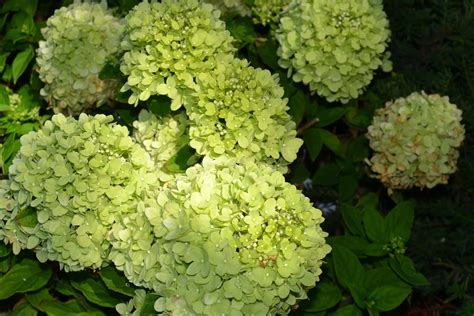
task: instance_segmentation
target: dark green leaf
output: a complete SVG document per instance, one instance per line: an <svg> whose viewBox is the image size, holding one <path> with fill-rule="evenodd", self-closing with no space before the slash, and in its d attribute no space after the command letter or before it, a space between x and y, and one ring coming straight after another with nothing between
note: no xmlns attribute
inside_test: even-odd
<svg viewBox="0 0 474 316"><path fill-rule="evenodd" d="M306 310L312 312L317 312L326 310L338 304L342 297L341 290L336 286L330 283L322 282L317 284L316 288L312 291L311 300Z"/></svg>
<svg viewBox="0 0 474 316"><path fill-rule="evenodd" d="M297 184L301 184L302 183L307 179L309 178L310 174L306 167L305 168L304 164L297 164L293 170L292 169L291 178L291 183Z"/></svg>
<svg viewBox="0 0 474 316"><path fill-rule="evenodd" d="M389 265L398 276L405 281L410 284L420 286L424 286L429 285L429 281L420 273L417 272L411 259L402 255L394 257L389 258Z"/></svg>
<svg viewBox="0 0 474 316"><path fill-rule="evenodd" d="M162 95L158 95L160 96L155 96L151 97L147 103L149 111L158 117L162 117L167 115L171 113L171 100L169 97Z"/></svg>
<svg viewBox="0 0 474 316"><path fill-rule="evenodd" d="M257 53L262 61L268 66L274 70L278 69L279 68L278 61L278 57L276 53L278 48L278 45L275 41L271 40L266 40L262 45L258 46Z"/></svg>
<svg viewBox="0 0 474 316"><path fill-rule="evenodd" d="M319 107L316 113L317 117L319 118L319 122L317 124L318 127L324 127L329 125L335 122L341 118L343 117L346 112L346 109L342 107L331 107L327 108L323 107Z"/></svg>
<svg viewBox="0 0 474 316"><path fill-rule="evenodd" d="M311 161L315 161L319 154L321 150L323 145L321 137L319 132L318 129L316 129L312 128L305 132L303 137L305 146L308 150L310 157Z"/></svg>
<svg viewBox="0 0 474 316"><path fill-rule="evenodd" d="M110 79L115 80L119 78L123 75L121 71L120 70L120 66L118 63L114 62L108 62L102 69L99 74L99 79L104 80Z"/></svg>
<svg viewBox="0 0 474 316"><path fill-rule="evenodd" d="M246 44L250 43L254 43L257 35L253 27L253 23L251 17L241 17L240 16L226 21L226 27L234 38L238 41Z"/></svg>
<svg viewBox="0 0 474 316"><path fill-rule="evenodd" d="M337 136L330 132L326 130L322 129L318 129L323 143L326 147L337 155L339 156L343 156L342 149L342 145Z"/></svg>
<svg viewBox="0 0 474 316"><path fill-rule="evenodd" d="M381 286L370 293L367 298L369 302L374 302L373 308L383 312L392 310L401 305L411 292L411 288L407 287L387 286Z"/></svg>
<svg viewBox="0 0 474 316"><path fill-rule="evenodd" d="M4 70L7 58L9 56L10 52L6 52L1 54L0 55L0 74Z"/></svg>
<svg viewBox="0 0 474 316"><path fill-rule="evenodd" d="M363 315L361 310L356 306L352 304L351 305L347 305L343 307L338 309L333 315L334 316L361 316Z"/></svg>
<svg viewBox="0 0 474 316"><path fill-rule="evenodd" d="M192 165L197 162L197 157L194 149L186 145L177 152L177 154L168 160L165 165L166 169L171 172L182 172Z"/></svg>
<svg viewBox="0 0 474 316"><path fill-rule="evenodd" d="M366 271L364 285L368 292L371 292L382 286L406 287L410 287L405 283L388 267L377 267L379 268L370 269Z"/></svg>
<svg viewBox="0 0 474 316"><path fill-rule="evenodd" d="M4 273L8 272L9 268L10 270L11 262L11 258L10 256L6 256L8 257L0 258L0 275L2 275Z"/></svg>
<svg viewBox="0 0 474 316"><path fill-rule="evenodd" d="M317 185L328 186L336 184L338 180L338 176L340 171L340 167L335 163L329 163L319 167L315 174L314 173L313 180L314 184Z"/></svg>
<svg viewBox="0 0 474 316"><path fill-rule="evenodd" d="M377 209L378 203L378 195L374 193L369 193L360 198L356 206L358 208L363 209L367 207Z"/></svg>
<svg viewBox="0 0 474 316"><path fill-rule="evenodd" d="M106 286L109 290L133 297L135 294L134 288L130 286L130 284L126 278L120 273L115 269L111 267L107 267L100 270L99 275Z"/></svg>
<svg viewBox="0 0 474 316"><path fill-rule="evenodd" d="M358 185L357 176L353 174L349 175L339 176L338 190L340 201L344 202L349 200L353 197L356 192L358 188Z"/></svg>
<svg viewBox="0 0 474 316"><path fill-rule="evenodd" d="M26 227L35 228L38 223L37 218L37 214L36 210L30 207L25 207L19 211L15 219L18 224L22 226Z"/></svg>
<svg viewBox="0 0 474 316"><path fill-rule="evenodd" d="M62 279L57 282L55 287L54 289L61 294L62 294L66 296L75 296L77 292L74 289L71 285L69 280L67 279Z"/></svg>
<svg viewBox="0 0 474 316"><path fill-rule="evenodd" d="M369 239L374 242L385 243L387 240L386 236L385 223L384 219L380 212L375 209L371 208L365 208L363 216L363 221L366 234Z"/></svg>
<svg viewBox="0 0 474 316"><path fill-rule="evenodd" d="M362 222L362 212L361 208L356 208L351 206L347 204L342 204L340 210L341 208L341 213L344 220L345 225L351 234L362 237L365 237L364 228Z"/></svg>
<svg viewBox="0 0 474 316"><path fill-rule="evenodd" d="M369 108L361 109L359 109L355 107L349 107L346 115L346 119L349 125L353 127L364 129L368 127L371 123L373 115L373 110Z"/></svg>
<svg viewBox="0 0 474 316"><path fill-rule="evenodd" d="M300 90L297 91L297 92L290 97L288 105L289 107L289 113L292 117L293 121L298 125L300 124L304 116L304 114L306 110L306 108L310 106L310 102L309 98L307 94Z"/></svg>
<svg viewBox="0 0 474 316"><path fill-rule="evenodd" d="M40 265L40 263L34 260L28 259L23 259L22 261L16 264L4 275L0 279L0 300L5 299L17 293L23 293L37 290L46 285L51 276L52 272L50 268L44 265Z"/></svg>
<svg viewBox="0 0 474 316"><path fill-rule="evenodd" d="M13 310L9 315L14 316L36 316L38 313L38 311L32 306L27 302L26 302L19 304L15 305L14 309Z"/></svg>
<svg viewBox="0 0 474 316"><path fill-rule="evenodd" d="M355 254L360 257L366 256L365 255L367 251L367 247L369 247L369 243L366 240L359 237L346 235L341 235L343 236L336 236L330 237L327 239L328 243L332 246L334 245L343 246L350 250Z"/></svg>
<svg viewBox="0 0 474 316"><path fill-rule="evenodd" d="M338 245L332 249L332 253L333 257L336 274L338 280L341 285L346 288L349 288L349 285L355 285L362 284L364 277L364 269L362 265L356 255L351 251L345 247Z"/></svg>
<svg viewBox="0 0 474 316"><path fill-rule="evenodd" d="M15 85L17 81L27 68L31 60L33 59L34 55L34 51L32 46L30 45L24 50L16 55L15 59L13 60L12 67L12 71L13 81Z"/></svg>
<svg viewBox="0 0 474 316"><path fill-rule="evenodd" d="M351 160L355 162L359 162L364 160L365 159L369 156L369 146L367 138L364 136L358 136L351 141L348 146L347 153L347 157Z"/></svg>
<svg viewBox="0 0 474 316"><path fill-rule="evenodd" d="M414 203L410 201L405 201L400 203L394 208L389 212L385 219L386 226L387 236L389 240L395 237L400 237L405 242L409 240L411 231L411 227L413 223L414 217Z"/></svg>
<svg viewBox="0 0 474 316"><path fill-rule="evenodd" d="M381 257L386 255L387 254L387 250L385 250L385 244L381 243L372 243L367 246L365 250L365 254L368 256L375 257Z"/></svg>
<svg viewBox="0 0 474 316"><path fill-rule="evenodd" d="M110 292L107 289L101 280L96 280L90 277L83 277L79 280L71 281L71 285L76 289L80 291L89 301L103 307L115 307L116 304L121 303L121 300L120 300Z"/></svg>
<svg viewBox="0 0 474 316"><path fill-rule="evenodd" d="M1 243L0 244L0 258L5 257L9 255L11 251L10 247L7 247L5 244Z"/></svg>
<svg viewBox="0 0 474 316"><path fill-rule="evenodd" d="M11 11L23 11L27 13L31 16L34 16L36 11L37 5L37 0L7 0L2 6L0 13Z"/></svg>
<svg viewBox="0 0 474 316"><path fill-rule="evenodd" d="M3 161L6 162L16 154L19 149L20 149L21 145L20 140L16 139L15 134L10 134L6 139L4 142L2 152L1 151Z"/></svg>

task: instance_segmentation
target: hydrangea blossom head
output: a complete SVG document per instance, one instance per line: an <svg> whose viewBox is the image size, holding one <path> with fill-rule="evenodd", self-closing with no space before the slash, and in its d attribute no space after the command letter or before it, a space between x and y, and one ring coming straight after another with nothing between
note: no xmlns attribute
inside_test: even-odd
<svg viewBox="0 0 474 316"><path fill-rule="evenodd" d="M361 94L363 90L372 80L374 71L380 67L385 70L390 70L391 66L386 51L390 35L389 23L383 8L381 0L364 0L344 1L322 0L315 1L305 0L295 0L291 5L280 21L280 25L276 36L280 45L278 51L280 67L287 68L294 81L309 85L310 90L324 97L330 102L337 101L345 103Z"/></svg>
<svg viewBox="0 0 474 316"><path fill-rule="evenodd" d="M35 250L40 261L52 260L59 261L66 270L79 270L85 267L100 268L106 261L110 246L106 239L111 226L123 213L134 213L138 202L151 187L158 185L160 176L154 169L154 163L144 149L129 137L127 128L112 123L112 116L99 115L93 116L81 114L78 120L58 114L44 124L43 128L36 132L31 132L21 138L21 148L9 170L9 176L12 182L11 188L17 202L21 205L36 208L36 214L39 230L37 244L26 247Z"/></svg>
<svg viewBox="0 0 474 316"><path fill-rule="evenodd" d="M76 1L69 6L58 9L47 21L47 26L41 30L45 40L39 42L39 47L37 51L37 60L39 76L46 86L41 90L41 94L46 97L55 112L64 112L70 114L77 114L89 107L103 103L114 90L112 81L106 81L99 79L98 75L107 62L115 58L119 50L125 26L122 20L113 16L111 11L107 9L106 2L95 3Z"/></svg>
<svg viewBox="0 0 474 316"><path fill-rule="evenodd" d="M231 157L253 157L257 160L284 166L296 159L296 155L303 142L296 137L296 126L287 112L287 99L283 98L284 90L278 83L278 77L267 70L252 67L246 60L221 55L216 57L216 67L209 71L198 74L196 78L197 92L186 99L185 105L190 121L190 146L196 149L197 153L215 158L224 155Z"/></svg>
<svg viewBox="0 0 474 316"><path fill-rule="evenodd" d="M465 130L461 123L462 113L455 105L449 102L449 98L434 94L429 95L423 92L415 92L404 98L399 98L392 102L387 102L386 106L375 113L372 124L368 129L367 136L374 153L369 163L374 174L388 189L405 189L413 187L431 188L439 184L446 184L450 174L455 172L460 147L464 138Z"/></svg>
<svg viewBox="0 0 474 316"><path fill-rule="evenodd" d="M139 100L145 101L152 95L167 95L173 100L172 108L177 109L182 103L179 98L178 92L181 86L192 85L193 73L214 68L208 59L217 53L231 53L235 51L230 34L225 28L224 22L219 19L220 12L210 4L194 0L177 1L173 0L164 0L159 3L155 2L149 3L145 1L137 5L126 17L128 31L128 35L122 46L126 50L121 66L121 70L128 78L127 82L122 88L122 92L131 89L132 93L129 99L129 104L137 104Z"/></svg>
<svg viewBox="0 0 474 316"><path fill-rule="evenodd" d="M320 225L323 219L319 210L313 208L309 200L291 184L285 182L283 175L267 165L256 164L251 161L236 164L234 159L223 158L212 160L205 156L203 163L189 168L184 175L180 174L158 193L157 199L143 208L143 214L151 225L156 249L151 249L145 258L136 262L134 278L140 278L140 268L147 271L143 266L150 262L155 273L145 276L150 277L146 282L160 297L155 304L155 309L161 313L182 312L211 315L232 314L279 314L289 312L290 307L306 297L306 291L314 286L319 277L322 260L331 249L325 242L326 233L321 230ZM146 254L136 240L135 253L127 249L126 255L137 256Z"/></svg>
<svg viewBox="0 0 474 316"><path fill-rule="evenodd" d="M133 135L134 139L145 148L150 155L155 159L156 167L160 168L184 146L189 143L188 132L188 120L185 113L180 113L159 118L145 110L143 110L139 113L138 120L133 123L134 130Z"/></svg>

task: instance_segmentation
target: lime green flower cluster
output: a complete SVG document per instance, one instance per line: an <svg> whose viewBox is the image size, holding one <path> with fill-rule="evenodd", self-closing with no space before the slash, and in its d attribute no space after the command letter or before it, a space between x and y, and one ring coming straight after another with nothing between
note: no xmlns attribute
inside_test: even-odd
<svg viewBox="0 0 474 316"><path fill-rule="evenodd" d="M389 71L391 67L386 50L390 36L389 23L383 8L381 0L362 0L344 1L322 0L315 1L305 0L295 0L280 21L280 26L277 32L276 37L280 45L278 51L280 67L287 68L294 81L309 85L310 90L316 92L331 102L338 101L345 103L361 94L363 90L372 80L374 71L380 67L385 71Z"/></svg>
<svg viewBox="0 0 474 316"><path fill-rule="evenodd" d="M81 114L78 120L58 114L44 124L44 127L37 132L31 132L21 138L21 148L9 170L11 182L10 188L16 200L22 208L31 207L36 208L35 213L39 229L35 235L30 234L29 239L34 238L35 242L26 241L23 248L34 249L40 261L53 260L60 262L65 270L80 270L85 267L100 268L106 261L110 246L106 239L112 224L125 213L134 213L138 203L154 186L158 186L161 175L155 170L153 161L142 147L129 137L127 128L112 123L113 117L103 115L89 116ZM12 216L12 225L16 225ZM4 228L8 231L8 222ZM13 226L11 230L18 229Z"/></svg>
<svg viewBox="0 0 474 316"><path fill-rule="evenodd" d="M12 123L15 124L22 124L28 122L40 122L39 107L34 105L29 102L23 102L23 98L20 94L14 93L7 87L0 87L6 91L8 100L8 104L0 104L0 111L1 115L0 120L0 135L4 135L4 132L9 132L3 130L4 128L8 129L7 126Z"/></svg>
<svg viewBox="0 0 474 316"><path fill-rule="evenodd" d="M428 188L447 183L450 174L455 172L459 154L458 150L464 138L465 131L461 121L462 112L454 104L450 103L448 97L443 97L437 94L429 95L423 92L415 92L404 98L399 98L392 102L387 102L386 106L376 112L372 124L368 129L367 136L374 153L369 163L377 178L389 189L404 189L413 187Z"/></svg>
<svg viewBox="0 0 474 316"><path fill-rule="evenodd" d="M114 82L101 80L97 76L106 63L117 55L120 49L120 45L125 27L123 21L113 16L110 10L108 10L105 2L95 3L75 1L71 6L59 8L47 21L47 26L41 30L45 39L39 42L39 47L37 51L37 60L39 76L46 86L41 90L41 94L46 97L55 112L62 112L70 114L77 114L87 108L104 102L110 95Z"/></svg>
<svg viewBox="0 0 474 316"><path fill-rule="evenodd" d="M155 200L149 200L138 211L136 218L146 218L151 225L124 225L123 232L130 226L134 231L128 233L135 247L124 247L125 252L119 252L115 246L110 255L116 255L114 262L123 261L124 256L136 259L133 267L123 269L128 278L133 271L132 280L141 276L148 279L142 285L151 287L160 297L155 304L155 308L159 313L170 314L180 310L180 314L229 315L258 315L287 313L297 301L306 298L306 291L315 285L321 270L322 260L331 249L325 242L326 233L319 228L323 219L319 210L313 208L309 200L291 184L287 183L282 175L269 166L246 161L236 164L234 159L222 157L216 160L205 157L201 164L188 168L185 175L178 175L161 190Z"/></svg>
<svg viewBox="0 0 474 316"><path fill-rule="evenodd" d="M242 1L244 0L205 0L205 2L213 4L214 6L224 14L225 14L229 11L234 11L236 12L242 16L250 16L252 12L251 11L249 7Z"/></svg>
<svg viewBox="0 0 474 316"><path fill-rule="evenodd" d="M259 23L266 25L272 23L276 23L280 20L280 15L284 10L291 2L291 0L255 0L251 7L254 18L254 22Z"/></svg>
<svg viewBox="0 0 474 316"><path fill-rule="evenodd" d="M139 113L138 120L133 123L134 131L133 136L136 141L144 147L147 151L155 160L156 168L160 168L182 148L188 144L189 140L187 128L189 123L185 113L171 114L161 118L158 118L146 110L143 110Z"/></svg>
<svg viewBox="0 0 474 316"><path fill-rule="evenodd" d="M201 3L197 0L176 1L172 0L164 0L160 2L141 2L126 17L128 32L122 46L126 52L121 65L121 70L128 78L127 82L122 88L122 92L131 89L132 93L128 101L131 104L137 104L139 100L144 101L153 95L167 95L173 99L172 109L178 109L181 105L178 92L182 85L192 85L193 76L196 72L210 70L215 66L208 60L217 53L231 53L235 51L230 34L225 28L224 22L219 19L220 12L210 4Z"/></svg>
<svg viewBox="0 0 474 316"><path fill-rule="evenodd" d="M197 153L215 158L224 155L231 157L253 157L258 161L265 161L270 163L279 159L278 163L283 166L295 160L297 151L304 141L296 137L296 126L287 112L287 99L283 99L284 90L278 83L278 77L267 70L252 68L247 61L227 55L215 57L216 67L209 72L201 73L196 78L196 93L185 97L185 105L190 121L190 146L196 149Z"/></svg>

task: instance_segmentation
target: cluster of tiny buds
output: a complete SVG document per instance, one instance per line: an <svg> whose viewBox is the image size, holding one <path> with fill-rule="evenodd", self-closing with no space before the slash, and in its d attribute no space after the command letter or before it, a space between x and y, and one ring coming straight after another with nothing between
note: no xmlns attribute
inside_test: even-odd
<svg viewBox="0 0 474 316"><path fill-rule="evenodd" d="M227 131L223 125L219 122L218 121L215 125L220 135L222 136L226 135Z"/></svg>
<svg viewBox="0 0 474 316"><path fill-rule="evenodd" d="M361 22L360 23L360 18L356 18L352 17L348 11L342 11L334 17L332 19L332 24L333 24L338 28L342 27L340 26L346 26L349 22L351 27L359 27Z"/></svg>

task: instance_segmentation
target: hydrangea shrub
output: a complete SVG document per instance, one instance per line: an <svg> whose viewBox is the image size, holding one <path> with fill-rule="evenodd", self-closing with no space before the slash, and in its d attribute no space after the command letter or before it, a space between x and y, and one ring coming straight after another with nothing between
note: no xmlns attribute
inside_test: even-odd
<svg viewBox="0 0 474 316"><path fill-rule="evenodd" d="M10 188L16 200L22 208L32 207L36 209L35 213L39 230L28 238L35 238L35 243L25 242L22 248L35 249L39 261L54 260L60 262L65 270L80 270L86 267L99 268L106 262L110 246L106 239L112 224L124 214L134 212L140 199L155 185L159 185L160 174L155 171L153 161L146 151L131 138L126 127L111 123L114 118L103 115L89 116L81 113L78 120L58 114L44 124L43 128L36 132L31 132L21 138L21 148L8 172L11 182ZM12 216L11 225L17 225ZM4 229L10 228L8 222ZM13 226L11 230L18 230Z"/></svg>
<svg viewBox="0 0 474 316"><path fill-rule="evenodd" d="M38 66L39 77L46 84L40 93L46 98L55 112L61 112L69 114L78 114L87 108L101 104L106 101L113 91L114 82L100 79L98 75L107 62L117 57L125 28L124 22L120 19L113 16L111 11L107 9L106 2L97 3L76 1L69 6L58 9L47 21L47 26L41 30L45 41L40 41L36 59Z"/></svg>
<svg viewBox="0 0 474 316"><path fill-rule="evenodd" d="M387 187L391 189L407 189L412 187L431 188L439 184L446 184L450 174L455 172L460 147L464 138L465 130L461 123L462 113L454 104L450 103L449 98L434 94L429 95L422 91L413 93L405 98L399 98L386 104L384 108L377 110L374 116L372 125L368 127L367 137L374 152L369 164L376 177Z"/></svg>
<svg viewBox="0 0 474 316"><path fill-rule="evenodd" d="M192 85L194 73L212 69L214 65L209 58L218 53L233 53L232 38L226 29L224 22L219 19L220 12L210 4L194 0L175 1L171 0L164 0L160 2L141 2L126 16L127 26L127 36L121 46L126 51L120 69L128 78L126 84L122 87L122 91L133 91L128 101L131 104L137 104L140 100L144 101L153 95L166 95L173 99L172 108L177 110L182 104L178 91L185 86Z"/></svg>
<svg viewBox="0 0 474 316"><path fill-rule="evenodd" d="M289 312L290 307L306 297L306 291L314 286L319 277L322 260L331 249L325 242L326 235L319 226L323 220L321 212L313 207L308 199L292 185L285 182L283 175L270 167L249 161L236 164L234 159L222 158L215 160L205 157L203 162L187 169L186 174L179 174L160 191L155 200L151 200L140 209L142 214L151 225L140 225L139 221L127 226L131 231L129 235L138 237L121 254L116 246L111 254L116 256L115 260L125 255L138 259L133 270L135 278L141 277L136 272L142 271L142 276L149 277L148 285L161 297L155 303L156 312L165 314L248 315L277 314ZM153 238L157 241L150 247ZM123 269L128 277L127 269Z"/></svg>
<svg viewBox="0 0 474 316"><path fill-rule="evenodd" d="M389 22L383 9L382 0L364 0L344 1L320 0L316 1L304 0L294 0L280 21L280 25L276 35L279 45L278 52L280 66L288 69L288 74L292 76L293 80L308 85L310 89L331 102L336 101L347 103L350 99L357 98L372 80L374 71L380 67L387 72L391 67L386 50L390 37Z"/></svg>
<svg viewBox="0 0 474 316"><path fill-rule="evenodd" d="M295 160L297 152L303 141L296 137L296 125L287 112L287 99L283 98L284 90L278 83L278 75L273 75L267 70L252 67L246 60L234 58L228 55L216 57L215 68L209 71L198 74L196 78L196 93L185 97L185 105L190 121L189 133L190 137L190 145L200 154L216 158L222 155L233 157L253 157L258 161L264 161L272 164L275 160L281 165L285 165Z"/></svg>

